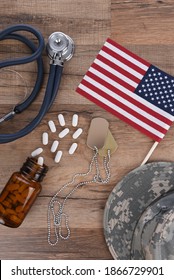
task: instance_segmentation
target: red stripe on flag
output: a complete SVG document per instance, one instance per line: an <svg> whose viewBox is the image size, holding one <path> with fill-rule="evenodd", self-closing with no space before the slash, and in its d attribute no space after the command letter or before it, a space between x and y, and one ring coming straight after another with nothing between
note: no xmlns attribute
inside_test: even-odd
<svg viewBox="0 0 174 280"><path fill-rule="evenodd" d="M146 71L134 64L125 58L121 56L113 51L104 46L103 46L102 50L114 58L125 64L127 66L139 73L139 74L143 75L147 72Z"/></svg>
<svg viewBox="0 0 174 280"><path fill-rule="evenodd" d="M133 75L127 71L123 69L106 58L102 56L99 53L96 58L102 62L109 66L123 75L127 77L138 84L139 84L139 83L141 80ZM95 63L95 60L94 61Z"/></svg>
<svg viewBox="0 0 174 280"><path fill-rule="evenodd" d="M132 57L148 67L151 65L150 63L138 56L125 48L109 38L105 41L111 44L116 47L122 51L126 53Z"/></svg>
<svg viewBox="0 0 174 280"><path fill-rule="evenodd" d="M84 80L80 83L86 86L88 88L95 92L99 95L103 97L120 108L124 110L128 113L135 117L139 120L147 124L153 128L157 130L161 133L166 134L167 132L168 131L164 128L160 126L144 116L140 114L136 111L135 111L126 105L122 103L118 100L114 99L113 97L109 96L104 92L96 87L85 80Z"/></svg>
<svg viewBox="0 0 174 280"><path fill-rule="evenodd" d="M158 142L160 142L162 139L159 137L148 131L137 124L131 121L131 120L120 114L105 104L96 99L88 94L84 91L78 87L76 90L77 92L88 99L93 102L97 105L101 107L107 111L111 113L120 119L129 124L136 129L145 134L149 137Z"/></svg>
<svg viewBox="0 0 174 280"><path fill-rule="evenodd" d="M161 115L157 112L151 109L145 105L133 98L128 95L120 90L109 83L108 83L102 79L92 73L88 71L86 74L86 76L88 76L94 80L94 84L95 82L95 81L104 86L113 92L120 96L134 105L145 111L156 118L165 123L168 125L171 125L173 122L167 118L162 115ZM133 91L132 94L136 95ZM128 86L127 89L129 89Z"/></svg>
<svg viewBox="0 0 174 280"><path fill-rule="evenodd" d="M128 88L130 91L134 92L134 91L136 87L134 87L126 82L127 81L124 81L118 77L109 72L98 65L94 63L93 62L92 67L97 70L102 74L103 74L109 78L113 80L113 82L117 82L118 83L124 87ZM91 74L90 70L89 71Z"/></svg>
<svg viewBox="0 0 174 280"><path fill-rule="evenodd" d="M90 77L91 78L95 81L99 83L109 89L115 92L116 94L117 92L117 88L104 80L92 73L93 72L88 71L86 74L86 76ZM124 87L133 93L134 92L134 88L124 82L121 83L123 84L120 83L119 82L119 80L116 76L115 82L116 82L120 84L120 85Z"/></svg>

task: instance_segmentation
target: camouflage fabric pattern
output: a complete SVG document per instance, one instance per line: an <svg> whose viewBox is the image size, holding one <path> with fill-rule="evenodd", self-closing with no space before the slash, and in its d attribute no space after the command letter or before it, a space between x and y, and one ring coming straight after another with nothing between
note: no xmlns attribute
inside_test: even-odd
<svg viewBox="0 0 174 280"><path fill-rule="evenodd" d="M151 163L137 168L124 177L123 180L118 183L111 193L106 204L104 215L104 231L107 244L114 259L126 260L127 259L173 259L174 251L172 244L174 244L174 216L173 207L171 203L167 211L161 211L159 204L161 200L160 198L169 191L174 191L174 163L157 162L155 163ZM147 223L143 222L145 217L148 221ZM170 197L169 202L173 201ZM156 214L159 217L155 217Z"/></svg>
<svg viewBox="0 0 174 280"><path fill-rule="evenodd" d="M158 259L164 260L169 259L174 259L174 202L174 192L169 191L167 195L163 197L160 196L157 200L148 207L145 210L141 216L135 228L132 241L131 248L131 259Z"/></svg>

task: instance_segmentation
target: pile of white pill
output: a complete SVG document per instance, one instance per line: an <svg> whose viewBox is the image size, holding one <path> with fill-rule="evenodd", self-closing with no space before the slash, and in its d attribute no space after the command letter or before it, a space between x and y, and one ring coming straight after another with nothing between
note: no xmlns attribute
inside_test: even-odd
<svg viewBox="0 0 174 280"><path fill-rule="evenodd" d="M59 163L61 159L63 154L62 150L59 150L59 146L61 139L63 139L66 135L70 133L70 129L68 127L64 127L66 126L65 118L64 118L63 114L58 114L58 120L59 124L63 129L59 132L58 136L59 140L55 140L53 141L50 149L51 153L55 153L54 161L55 163ZM38 164L43 165L44 161L44 158L39 155L43 152L43 148L40 147L31 152L31 156L34 157L38 157ZM42 142L43 146L47 146L49 142L49 133L45 130L42 134ZM55 122L53 120L49 120L48 123L48 127L51 133L56 133L57 131ZM77 128L75 132L72 135L72 139L73 141L79 138L83 131L83 129L81 128ZM69 150L68 151L69 155L73 155L77 149L78 145L75 141L70 146ZM76 128L78 125L78 119L79 119L77 114L74 114L72 117L71 127Z"/></svg>

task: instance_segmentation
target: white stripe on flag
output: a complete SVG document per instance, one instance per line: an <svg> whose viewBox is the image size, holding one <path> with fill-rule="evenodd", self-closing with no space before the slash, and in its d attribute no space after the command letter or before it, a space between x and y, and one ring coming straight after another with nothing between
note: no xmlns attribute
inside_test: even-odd
<svg viewBox="0 0 174 280"><path fill-rule="evenodd" d="M110 90L106 87L95 81L91 78L86 75L85 74L84 80L88 81L89 83L93 85L99 89L103 91L107 94L112 97L116 100L132 109L133 111L137 112L144 117L150 120L156 124L157 124L163 128L166 128L164 129L168 130L170 126L153 116L142 109L138 107L132 103L120 96L114 92Z"/></svg>
<svg viewBox="0 0 174 280"><path fill-rule="evenodd" d="M95 92L90 89L84 85L82 84L80 84L79 87L81 89L101 102L111 108L117 112L118 112L122 115L126 117L132 121L145 129L155 135L162 139L163 138L165 134L162 133L158 131L152 127L140 120L135 117L111 102L105 98L99 95Z"/></svg>
<svg viewBox="0 0 174 280"><path fill-rule="evenodd" d="M105 42L104 46L105 46L116 53L117 54L118 54L129 61L136 65L142 69L146 71L147 71L148 67L139 61L129 55L118 48L114 46L108 42Z"/></svg>
<svg viewBox="0 0 174 280"><path fill-rule="evenodd" d="M127 77L114 69L106 64L104 63L100 60L96 58L94 61L94 63L95 63L101 67L106 70L110 73L114 75L122 80L126 82L135 88L139 85L138 84Z"/></svg>
<svg viewBox="0 0 174 280"><path fill-rule="evenodd" d="M117 65L123 69L130 73L136 77L141 80L143 77L143 75L139 73L125 64L116 59L112 56L105 52L105 51L102 50L98 53L105 58L106 58L110 61L116 65Z"/></svg>

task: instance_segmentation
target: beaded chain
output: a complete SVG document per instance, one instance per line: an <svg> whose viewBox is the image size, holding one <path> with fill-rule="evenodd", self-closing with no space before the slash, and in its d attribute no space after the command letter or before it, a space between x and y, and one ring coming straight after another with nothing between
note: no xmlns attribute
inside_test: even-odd
<svg viewBox="0 0 174 280"><path fill-rule="evenodd" d="M90 163L88 171L85 173L78 173L73 176L72 180L63 186L62 187L52 198L49 203L48 208L48 242L51 246L55 246L58 242L60 238L65 240L69 238L70 236L70 229L68 223L68 217L66 213L64 213L64 209L67 201L70 196L81 186L88 185L93 183L100 184L107 184L109 181L111 176L110 171L109 165L110 159L110 150L108 150L108 154L103 159L103 165L105 172L106 176L105 180L101 177L100 172L98 160L98 151L97 147L94 147L94 154ZM92 179L93 180L89 180L83 181L79 183L67 194L62 203L59 200L59 195L66 187L75 183L75 179L80 176L84 177L88 176L92 171L94 165L96 172ZM53 218L54 232L55 236L55 240L53 242L51 239L51 218ZM65 226L67 230L67 235L63 235L62 232L62 218L65 218Z"/></svg>

